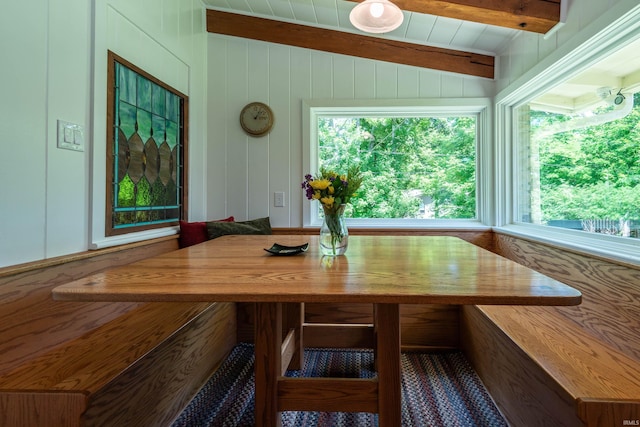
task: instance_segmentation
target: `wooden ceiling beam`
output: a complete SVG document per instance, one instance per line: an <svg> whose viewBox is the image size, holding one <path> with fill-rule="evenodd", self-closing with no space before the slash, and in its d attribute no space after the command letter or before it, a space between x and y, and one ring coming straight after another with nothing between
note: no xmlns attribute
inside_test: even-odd
<svg viewBox="0 0 640 427"><path fill-rule="evenodd" d="M377 60L494 79L494 57L485 55L408 43L356 34L301 25L208 9L207 14L207 28L208 32L293 46Z"/></svg>
<svg viewBox="0 0 640 427"><path fill-rule="evenodd" d="M560 6L561 0L390 0L402 10L452 18L544 34L560 22ZM365 0L347 0L354 2L361 2Z"/></svg>

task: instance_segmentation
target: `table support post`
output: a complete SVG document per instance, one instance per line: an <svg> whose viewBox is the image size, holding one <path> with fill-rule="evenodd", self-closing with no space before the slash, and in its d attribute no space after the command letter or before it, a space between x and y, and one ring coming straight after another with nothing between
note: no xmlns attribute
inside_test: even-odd
<svg viewBox="0 0 640 427"><path fill-rule="evenodd" d="M292 328L295 332L295 337L294 352L288 369L297 370L301 370L304 364L303 328L304 320L304 303L284 303L283 314L283 334L286 335Z"/></svg>
<svg viewBox="0 0 640 427"><path fill-rule="evenodd" d="M281 375L282 316L282 303L267 303L257 302L255 307L255 420L257 426L268 427L281 427L281 417L278 411L278 397L277 392L278 380Z"/></svg>
<svg viewBox="0 0 640 427"><path fill-rule="evenodd" d="M375 304L374 311L374 320L377 332L376 337L377 359L379 427L401 426L401 382L400 349L400 321L398 304Z"/></svg>

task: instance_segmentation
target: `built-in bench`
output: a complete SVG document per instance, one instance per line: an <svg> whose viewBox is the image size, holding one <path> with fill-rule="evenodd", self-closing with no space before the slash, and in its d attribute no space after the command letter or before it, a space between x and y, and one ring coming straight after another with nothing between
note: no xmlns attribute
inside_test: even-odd
<svg viewBox="0 0 640 427"><path fill-rule="evenodd" d="M61 284L103 270L165 252L177 249L177 238L171 237L122 247L84 253L0 269L0 425L4 427L55 426L150 426L169 425L197 392L235 344L235 305L228 303L86 303L53 301L50 290Z"/></svg>
<svg viewBox="0 0 640 427"><path fill-rule="evenodd" d="M510 307L487 306L464 307L461 320L461 343L465 352L511 425L534 426L566 426L613 427L640 424L640 271L637 267L621 265L556 248L496 233L495 246L498 253L579 289L583 295L583 304L573 307Z"/></svg>
<svg viewBox="0 0 640 427"><path fill-rule="evenodd" d="M102 270L177 249L175 237L144 243L0 269L0 426L169 425L236 343L252 339L251 305L164 303L85 303L52 301L50 291L55 286ZM496 233L484 232L462 236L470 241L579 289L583 294L583 304L575 307L526 307L468 306L459 311L447 306L403 307L403 343L406 348L462 348L511 425L612 427L638 424L640 417L640 268L619 264ZM325 306L321 304L306 307L307 322L323 322L331 318L368 323L370 308L355 304ZM304 234L309 230L275 230L279 234Z"/></svg>

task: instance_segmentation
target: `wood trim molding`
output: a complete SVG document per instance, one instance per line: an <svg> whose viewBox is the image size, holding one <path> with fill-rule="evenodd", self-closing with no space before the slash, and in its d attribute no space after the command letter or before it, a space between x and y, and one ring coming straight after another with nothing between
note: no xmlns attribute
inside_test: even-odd
<svg viewBox="0 0 640 427"><path fill-rule="evenodd" d="M491 56L402 42L374 37L290 23L209 9L207 13L207 32L293 46L401 64L494 79L495 58Z"/></svg>
<svg viewBox="0 0 640 427"><path fill-rule="evenodd" d="M560 22L560 6L561 0L530 0L526 1L516 0L394 0L393 2L402 10L452 18L544 34ZM361 2L365 0L348 0L354 2Z"/></svg>
<svg viewBox="0 0 640 427"><path fill-rule="evenodd" d="M130 243L123 245L114 246L101 249L81 252L19 264L0 268L0 278L43 269L52 267L77 261L88 260L88 259L100 257L107 254L117 254L127 250L150 246L142 250L148 252L151 248L162 247L167 251L178 249L178 242L179 234L173 235Z"/></svg>

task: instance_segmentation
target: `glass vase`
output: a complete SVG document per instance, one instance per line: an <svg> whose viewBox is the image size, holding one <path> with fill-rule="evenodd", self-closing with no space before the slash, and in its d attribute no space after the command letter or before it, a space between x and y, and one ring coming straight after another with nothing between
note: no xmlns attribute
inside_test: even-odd
<svg viewBox="0 0 640 427"><path fill-rule="evenodd" d="M329 209L324 206L324 220L320 229L320 248L322 255L329 256L337 256L342 255L346 252L348 244L348 230L345 222L344 213L346 205L342 204L336 208Z"/></svg>

